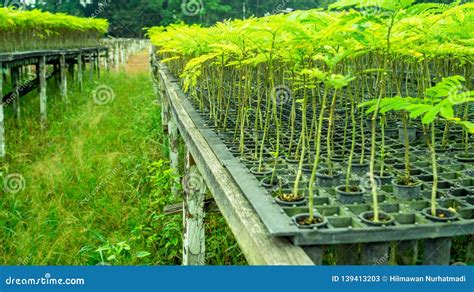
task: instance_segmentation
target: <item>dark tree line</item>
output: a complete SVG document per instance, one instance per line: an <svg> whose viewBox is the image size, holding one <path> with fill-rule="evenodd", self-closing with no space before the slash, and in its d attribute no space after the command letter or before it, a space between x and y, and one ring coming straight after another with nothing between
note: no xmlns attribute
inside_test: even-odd
<svg viewBox="0 0 474 292"><path fill-rule="evenodd" d="M110 35L116 37L142 37L144 33L143 28L159 25L166 25L179 22L191 23L197 23L205 25L211 25L217 21L236 18L247 18L253 16L260 16L277 13L282 11L294 9L306 9L324 7L337 0L37 0L35 7L43 10L55 12L62 12L78 16L105 18L110 21ZM453 0L418 0L418 2L442 2L446 3L453 2Z"/></svg>

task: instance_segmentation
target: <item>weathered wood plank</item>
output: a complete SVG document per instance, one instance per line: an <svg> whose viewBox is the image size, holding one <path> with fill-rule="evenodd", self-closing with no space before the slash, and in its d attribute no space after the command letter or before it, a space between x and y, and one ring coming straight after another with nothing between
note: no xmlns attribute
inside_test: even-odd
<svg viewBox="0 0 474 292"><path fill-rule="evenodd" d="M169 105L173 113L173 117L177 117L177 126L191 154L194 158L197 166L221 211L232 231L249 263L255 265L313 265L312 261L302 248L293 245L286 239L273 237L265 227L258 216L232 178L229 173L221 163L206 141L201 132L197 129L189 115L186 111L173 87L165 70L160 70L160 75L164 82L169 100Z"/></svg>

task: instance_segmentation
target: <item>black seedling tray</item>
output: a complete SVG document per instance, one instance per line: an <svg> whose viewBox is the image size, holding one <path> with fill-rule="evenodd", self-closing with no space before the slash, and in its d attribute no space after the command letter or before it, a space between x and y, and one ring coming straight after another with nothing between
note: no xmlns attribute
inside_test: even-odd
<svg viewBox="0 0 474 292"><path fill-rule="evenodd" d="M339 201L333 188L315 188L314 199L315 211L327 218L328 224L324 227L309 229L301 229L292 221L292 216L309 212L307 205L299 206L280 206L272 195L275 189L263 187L261 181L249 171L257 162L247 161L240 158L232 148L239 147L238 142L234 144L230 138L234 136L232 122L226 132L220 131L210 123L208 112L201 112L194 107L193 102L181 90L178 83L174 83L186 110L221 162L228 170L271 234L275 236L289 237L295 245L315 245L396 241L448 237L470 234L474 234L474 163L459 163L453 156L463 151L454 149L439 154L439 179L438 201L439 207L448 208L457 212L457 219L446 222L435 222L428 219L422 214L422 210L430 207L431 184L432 178L430 156L422 141L414 142L411 147L412 175L422 180L422 198L409 201L403 201L393 196L391 184L381 186L379 192L379 204L380 210L391 215L395 218L393 225L372 226L364 223L359 217L361 213L372 210L372 200L369 191L364 196L364 202L357 204L344 204ZM391 153L386 158L387 165L397 174L403 173L403 145L398 139L398 133L386 138L386 150ZM282 159L278 167L278 177L287 182L290 189L296 173L297 163L288 163ZM342 131L337 130L334 136L335 147L342 148ZM300 188L307 189L310 174L306 172L300 184ZM272 165L270 144L265 148L267 165ZM365 184L366 174L361 176L353 175L352 179ZM253 140L252 131L248 130L245 135L250 144ZM343 161L333 163L343 170L347 169ZM284 134L281 141L288 141L290 135ZM345 176L343 173L340 180L342 185ZM370 141L369 128L366 137ZM370 154L370 148L366 148L366 154ZM284 151L286 142L282 142ZM345 146L348 150L350 141Z"/></svg>

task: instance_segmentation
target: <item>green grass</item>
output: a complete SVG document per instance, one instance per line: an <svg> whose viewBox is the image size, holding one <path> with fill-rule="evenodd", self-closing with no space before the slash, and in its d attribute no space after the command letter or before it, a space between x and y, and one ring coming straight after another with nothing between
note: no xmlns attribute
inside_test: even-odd
<svg viewBox="0 0 474 292"><path fill-rule="evenodd" d="M53 87L48 94L49 126L42 132L39 123L39 103L37 93L33 93L22 99L22 116L21 125L16 125L10 107L6 112L6 125L8 156L6 162L1 166L0 187L10 174L20 174L26 185L17 193L0 189L0 265L94 265L102 263L117 265L172 265L181 263L182 216L162 215L163 206L174 202L170 195L170 187L179 181L174 171L169 169L166 162L167 148L161 130L160 109L156 103L149 74L132 75L123 73L105 73L99 81L86 83L82 94L75 88L70 89L69 96L70 103L66 108ZM206 218L207 234L207 264L246 264L244 259L220 213L210 213ZM93 99L93 91L100 85L111 86L115 95L114 100L105 105L97 105Z"/></svg>

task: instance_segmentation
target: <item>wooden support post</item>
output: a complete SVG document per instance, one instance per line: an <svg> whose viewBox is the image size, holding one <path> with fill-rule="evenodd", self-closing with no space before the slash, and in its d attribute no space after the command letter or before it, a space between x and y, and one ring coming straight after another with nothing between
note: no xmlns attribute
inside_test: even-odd
<svg viewBox="0 0 474 292"><path fill-rule="evenodd" d="M380 243L366 243L362 245L361 258L361 265L387 265L389 258L389 250L390 244L386 242L382 242Z"/></svg>
<svg viewBox="0 0 474 292"><path fill-rule="evenodd" d="M184 191L183 214L184 231L183 248L183 265L205 265L205 236L204 219L205 215L204 206L205 195L207 190L204 180L196 166L194 160L189 151L186 151L186 172L182 182Z"/></svg>
<svg viewBox="0 0 474 292"><path fill-rule="evenodd" d="M125 54L126 46L127 45L124 44L120 45L120 53L121 65L124 65L126 62L126 58Z"/></svg>
<svg viewBox="0 0 474 292"><path fill-rule="evenodd" d="M353 243L355 244L345 244L335 245L335 257L336 265L357 265L359 264L360 248L359 244Z"/></svg>
<svg viewBox="0 0 474 292"><path fill-rule="evenodd" d="M96 60L95 58L96 64L97 78L100 79L100 70L101 72L100 66L101 62L100 64L100 50L97 50L96 55Z"/></svg>
<svg viewBox="0 0 474 292"><path fill-rule="evenodd" d="M119 44L117 41L114 46L113 57L114 57L114 69L117 71L119 67Z"/></svg>
<svg viewBox="0 0 474 292"><path fill-rule="evenodd" d="M5 157L6 153L5 140L4 116L4 112L3 105L4 107L3 98L3 65L0 61L0 158L2 161Z"/></svg>
<svg viewBox="0 0 474 292"><path fill-rule="evenodd" d="M93 54L89 54L89 66L90 64L89 69L90 69L89 74L89 81L91 82L93 81L94 73L94 69Z"/></svg>
<svg viewBox="0 0 474 292"><path fill-rule="evenodd" d="M169 147L170 165L171 169L175 170L178 175L180 170L179 167L179 134L177 126L176 118L173 116L169 121L168 126L169 124L169 135L168 133L169 141ZM172 190L172 200L176 199L179 195L179 191L177 187L173 185Z"/></svg>
<svg viewBox="0 0 474 292"><path fill-rule="evenodd" d="M408 240L406 241L402 241L397 243L396 252L396 259L398 264L401 265L416 265L418 254L418 241L414 240Z"/></svg>
<svg viewBox="0 0 474 292"><path fill-rule="evenodd" d="M449 265L451 244L452 244L452 238L437 238L435 239L426 239L424 242L424 256L423 265Z"/></svg>
<svg viewBox="0 0 474 292"><path fill-rule="evenodd" d="M108 49L105 53L104 65L107 72L110 72L110 66L109 62L110 63L109 55L109 51Z"/></svg>
<svg viewBox="0 0 474 292"><path fill-rule="evenodd" d="M79 53L78 57L77 58L78 65L77 80L79 87L80 91L84 90L83 89L83 58L82 53Z"/></svg>
<svg viewBox="0 0 474 292"><path fill-rule="evenodd" d="M73 84L75 80L75 66L74 62L71 62L67 64L68 70L68 72L71 78Z"/></svg>
<svg viewBox="0 0 474 292"><path fill-rule="evenodd" d="M39 76L40 96L40 113L41 125L43 129L46 127L47 121L47 92L46 71L46 57L44 56L40 58L39 63L39 68L38 72Z"/></svg>
<svg viewBox="0 0 474 292"><path fill-rule="evenodd" d="M60 71L60 85L61 83L60 90L62 99L65 104L68 104L68 98L67 93L68 89L67 84L66 63L66 58L65 54L61 54L60 57L60 63L59 67Z"/></svg>
<svg viewBox="0 0 474 292"><path fill-rule="evenodd" d="M160 94L161 102L162 110L161 108L162 116L162 122L163 132L166 134L170 133L169 132L169 123L171 118L170 117L171 115L169 105L169 100L166 93L166 89L163 87L165 86L162 81L162 80L158 81L158 82L160 89Z"/></svg>
<svg viewBox="0 0 474 292"><path fill-rule="evenodd" d="M11 70L11 78L13 90L13 101L12 99L14 112L16 119L16 120L19 124L21 120L20 95L19 88L19 67L12 67Z"/></svg>

